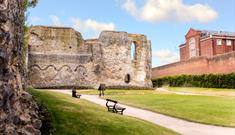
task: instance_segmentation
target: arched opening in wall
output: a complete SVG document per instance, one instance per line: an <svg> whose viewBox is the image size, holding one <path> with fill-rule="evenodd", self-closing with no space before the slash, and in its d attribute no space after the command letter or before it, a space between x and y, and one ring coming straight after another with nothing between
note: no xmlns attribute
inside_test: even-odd
<svg viewBox="0 0 235 135"><path fill-rule="evenodd" d="M130 73L129 75L128 73L125 77L125 80L124 78L125 83L130 83L131 79Z"/></svg>
<svg viewBox="0 0 235 135"><path fill-rule="evenodd" d="M131 60L135 60L136 50L136 44L137 43L133 42L131 44Z"/></svg>

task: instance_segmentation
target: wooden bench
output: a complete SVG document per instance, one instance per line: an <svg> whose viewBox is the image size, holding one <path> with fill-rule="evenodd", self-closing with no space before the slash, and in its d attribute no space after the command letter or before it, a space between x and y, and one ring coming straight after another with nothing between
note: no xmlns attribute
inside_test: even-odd
<svg viewBox="0 0 235 135"><path fill-rule="evenodd" d="M124 108L120 106L117 105L118 102L114 100L108 99L106 99L107 103L106 101L106 106L108 109L108 111L112 111L114 113L119 113L123 115L123 111L127 108Z"/></svg>
<svg viewBox="0 0 235 135"><path fill-rule="evenodd" d="M107 103L106 101L106 106L109 112L110 111L115 112L115 109L114 109L116 105L118 102L114 100L108 99L106 99Z"/></svg>

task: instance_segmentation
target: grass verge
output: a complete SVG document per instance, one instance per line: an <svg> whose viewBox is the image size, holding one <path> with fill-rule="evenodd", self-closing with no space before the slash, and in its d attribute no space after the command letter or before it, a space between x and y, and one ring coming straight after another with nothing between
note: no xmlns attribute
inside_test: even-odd
<svg viewBox="0 0 235 135"><path fill-rule="evenodd" d="M143 91L139 90L135 91L121 90L106 90L104 98L108 98L112 99L117 100L121 103L141 108L164 114L175 117L190 121L220 126L235 127L235 97L227 97L205 96L179 95L155 91L146 91L148 90ZM80 93L98 94L98 91L91 90L89 91L80 91Z"/></svg>
<svg viewBox="0 0 235 135"><path fill-rule="evenodd" d="M55 134L58 135L78 135L76 134L83 135L154 135L173 135L177 133L162 127L152 124L148 122L129 117L124 116L111 113L106 111L106 108L101 107L84 100L80 100L72 98L68 95L47 91L30 90L30 92L36 99L39 102L46 106L52 117L52 124L55 129Z"/></svg>

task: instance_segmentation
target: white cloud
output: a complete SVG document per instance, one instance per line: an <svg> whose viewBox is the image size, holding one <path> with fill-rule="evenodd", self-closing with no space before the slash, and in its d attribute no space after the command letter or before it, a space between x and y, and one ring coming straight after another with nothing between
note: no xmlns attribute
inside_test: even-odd
<svg viewBox="0 0 235 135"><path fill-rule="evenodd" d="M92 31L95 36L96 36L101 32L105 30L115 30L115 25L112 23L97 22L97 21L91 19L83 20L78 19L74 18L72 18L73 27L77 30L84 32Z"/></svg>
<svg viewBox="0 0 235 135"><path fill-rule="evenodd" d="M64 26L62 22L60 20L58 16L54 15L50 15L50 19L52 20L53 25L58 26Z"/></svg>
<svg viewBox="0 0 235 135"><path fill-rule="evenodd" d="M136 6L136 4L134 0L125 0L127 1L123 4L123 8L129 13L133 16L138 16L138 10Z"/></svg>
<svg viewBox="0 0 235 135"><path fill-rule="evenodd" d="M197 21L201 23L206 23L212 21L217 18L218 15L217 12L207 5L199 4L188 5L184 4L182 0L146 0L146 1L142 7L137 7L136 0L125 0L124 4L122 5L123 9L136 18L144 21L151 22L170 21L174 20L178 21L183 22Z"/></svg>
<svg viewBox="0 0 235 135"><path fill-rule="evenodd" d="M153 51L153 57L155 57L160 61L161 65L167 64L179 61L180 59L179 54L176 53L169 50L160 50L156 51Z"/></svg>

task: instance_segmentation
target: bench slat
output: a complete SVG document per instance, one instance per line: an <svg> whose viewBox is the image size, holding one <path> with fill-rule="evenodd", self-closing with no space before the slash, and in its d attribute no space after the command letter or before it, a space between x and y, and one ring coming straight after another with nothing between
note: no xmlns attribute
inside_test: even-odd
<svg viewBox="0 0 235 135"><path fill-rule="evenodd" d="M117 101L109 99L106 99L106 101L114 102L115 103L119 103Z"/></svg>

